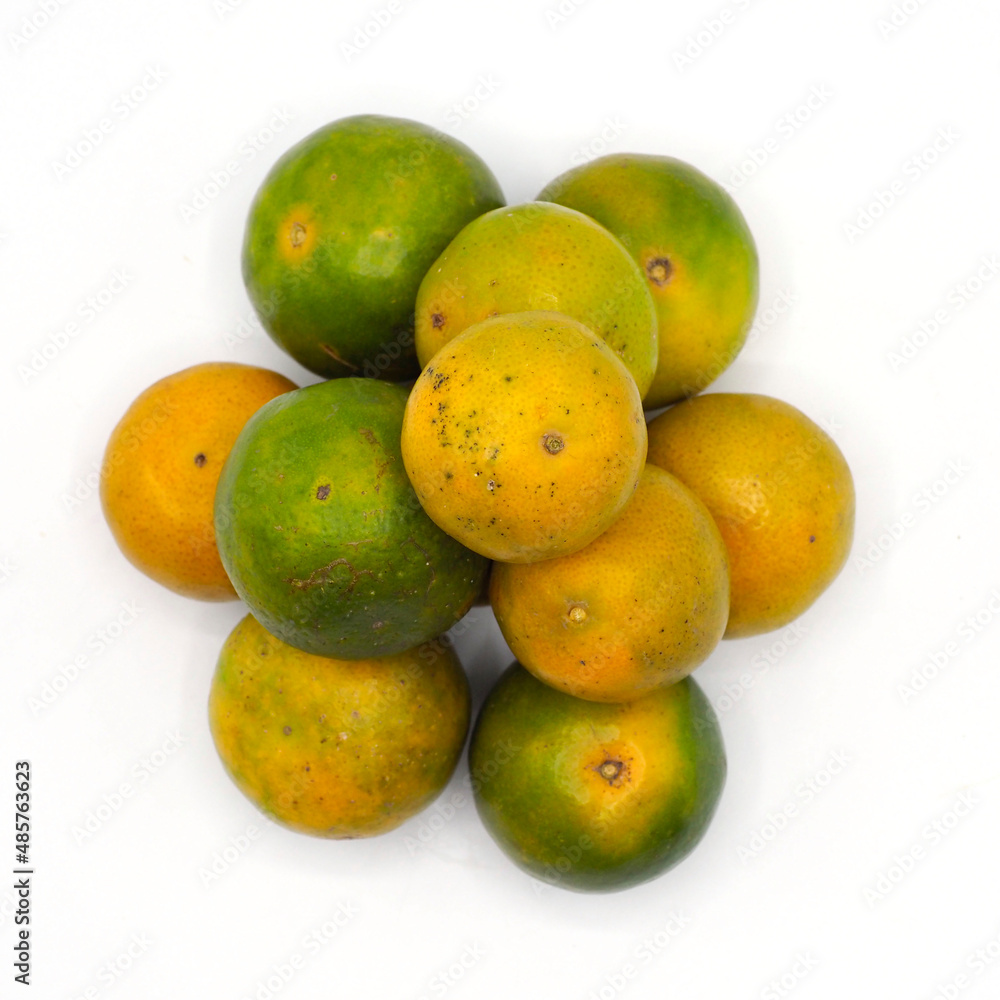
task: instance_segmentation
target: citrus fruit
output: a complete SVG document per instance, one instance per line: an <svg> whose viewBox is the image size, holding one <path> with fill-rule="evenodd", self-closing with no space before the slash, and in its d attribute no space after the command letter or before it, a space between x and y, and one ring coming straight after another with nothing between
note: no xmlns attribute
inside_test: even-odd
<svg viewBox="0 0 1000 1000"><path fill-rule="evenodd" d="M450 779L462 750L469 724L470 700L468 681L454 652L443 642L371 659L345 660L314 656L282 643L248 615L237 626L224 643L212 683L209 704L210 729L224 766L240 790L270 818L294 830L323 837L346 838L372 836L392 830L434 800Z"/></svg>
<svg viewBox="0 0 1000 1000"><path fill-rule="evenodd" d="M726 632L728 638L754 635L783 627L807 610L837 575L848 557L854 530L855 496L851 471L834 441L798 409L777 399L756 394L713 393L680 403L653 420L649 427L649 461L674 474L704 502L716 520L729 552L731 581L730 616Z"/></svg>
<svg viewBox="0 0 1000 1000"><path fill-rule="evenodd" d="M467 225L452 241L425 276L417 295L415 332L418 359L424 367L440 347L469 326L498 314L535 310L556 311L577 320L606 341L630 371L642 396L650 385L657 362L657 318L643 274L618 240L592 219L570 209L547 203L531 203L487 212Z"/></svg>
<svg viewBox="0 0 1000 1000"><path fill-rule="evenodd" d="M692 492L667 472L647 464L634 496L618 519L597 539L573 554L526 565L496 563L490 586L491 603L504 638L522 665L547 684L576 697L605 702L629 701L659 686L675 683L702 663L723 637L729 611L729 580L725 545L708 509Z"/></svg>
<svg viewBox="0 0 1000 1000"><path fill-rule="evenodd" d="M726 758L717 719L706 697L690 677L626 703L605 704L579 699L546 686L516 662L502 675L480 711L470 746L471 774L489 776L472 784L477 808L486 828L510 859L537 879L576 891L615 891L655 878L687 856L703 836L714 813L725 780Z"/></svg>
<svg viewBox="0 0 1000 1000"><path fill-rule="evenodd" d="M626 246L646 276L659 319L659 360L654 380L644 400L648 409L663 406L701 391L729 366L743 347L758 300L758 261L755 243L740 210L726 190L695 168L672 157L619 153L603 157L562 174L541 192L538 199L566 205L590 216L612 232Z"/></svg>
<svg viewBox="0 0 1000 1000"><path fill-rule="evenodd" d="M100 492L105 518L121 551L140 571L179 594L205 600L230 600L237 596L219 558L213 525L213 498L222 465L245 422L266 402L297 387L277 372L235 363L205 363L188 368L156 382L137 397L112 432L102 462Z"/></svg>
<svg viewBox="0 0 1000 1000"><path fill-rule="evenodd" d="M418 287L426 271L456 233L473 218L505 203L493 173L467 146L429 127L406 119L364 115L340 120L317 130L286 152L269 172L252 202L243 242L242 265L245 284L263 325L276 342L308 369L325 377L362 375L404 380L418 371L413 344L413 312Z"/></svg>
<svg viewBox="0 0 1000 1000"><path fill-rule="evenodd" d="M530 562L580 549L610 525L633 495L645 459L646 431L637 384L605 342L575 320L554 313L528 312L500 316L474 325L442 347L416 381L406 406L402 440L403 461L419 500L435 523L473 550L493 559L511 562Z"/></svg>
<svg viewBox="0 0 1000 1000"><path fill-rule="evenodd" d="M347 378L324 382L289 394L261 409L242 431L223 470L216 495L215 520L221 558L239 594L259 621L278 638L310 653L345 658L359 658L403 652L443 632L464 615L480 591L489 563L444 533L425 515L408 481L400 455L400 431L407 394L402 387L378 380Z"/></svg>

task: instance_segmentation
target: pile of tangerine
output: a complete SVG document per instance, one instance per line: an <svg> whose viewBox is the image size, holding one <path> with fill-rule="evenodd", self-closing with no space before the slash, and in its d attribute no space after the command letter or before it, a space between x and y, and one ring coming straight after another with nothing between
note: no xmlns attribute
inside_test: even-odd
<svg viewBox="0 0 1000 1000"><path fill-rule="evenodd" d="M269 817L297 831L332 838L370 836L393 829L433 802L454 773L471 724L469 683L446 633L475 604L489 602L516 661L502 674L479 712L470 744L470 781L482 821L509 858L540 879L576 890L616 890L653 878L684 858L705 834L725 782L726 760L718 719L691 675L724 637L750 636L785 626L809 607L841 571L853 537L854 495L850 471L834 441L798 409L770 397L737 393L698 394L737 357L752 321L758 294L757 254L745 220L724 190L688 164L664 156L606 156L556 178L533 202L508 208L493 174L469 148L425 126L401 119L359 115L323 127L286 152L265 179L250 209L243 249L243 276L262 323L277 343L325 381L300 389L276 372L227 362L197 365L155 383L137 398L111 435L102 472L103 511L122 551L144 573L182 595L207 600L243 599L249 611L222 648L209 696L209 723L222 762L238 787Z"/></svg>

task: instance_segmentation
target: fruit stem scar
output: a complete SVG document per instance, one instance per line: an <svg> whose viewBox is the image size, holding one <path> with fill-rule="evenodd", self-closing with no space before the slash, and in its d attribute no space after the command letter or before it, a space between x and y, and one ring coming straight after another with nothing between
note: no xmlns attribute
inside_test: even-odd
<svg viewBox="0 0 1000 1000"><path fill-rule="evenodd" d="M290 228L290 242L293 247L298 247L306 240L307 228L301 222L294 222Z"/></svg>
<svg viewBox="0 0 1000 1000"><path fill-rule="evenodd" d="M581 623L585 621L587 617L587 613L585 608L579 605L573 605L568 612L568 616L571 621L575 623Z"/></svg>
<svg viewBox="0 0 1000 1000"><path fill-rule="evenodd" d="M555 433L548 433L542 436L542 442L543 446L548 453L554 455L563 450L565 443L563 438L559 435Z"/></svg>
<svg viewBox="0 0 1000 1000"><path fill-rule="evenodd" d="M623 762L609 759L600 764L596 769L600 776L606 780L611 784L618 778L623 768Z"/></svg>
<svg viewBox="0 0 1000 1000"><path fill-rule="evenodd" d="M647 263L646 268L648 277L657 285L661 287L667 283L672 275L673 269L672 265L669 259L665 257L658 257L650 259Z"/></svg>

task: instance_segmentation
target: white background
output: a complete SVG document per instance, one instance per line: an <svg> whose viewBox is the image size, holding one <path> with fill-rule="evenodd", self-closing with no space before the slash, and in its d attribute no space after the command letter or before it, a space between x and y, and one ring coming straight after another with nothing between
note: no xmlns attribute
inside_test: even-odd
<svg viewBox="0 0 1000 1000"><path fill-rule="evenodd" d="M973 953L1000 954L998 648L1000 599L997 352L999 247L997 5L987 0L909 0L888 29L894 0L583 3L532 1L393 0L393 14L364 49L344 49L382 2L303 0L71 0L26 40L23 17L46 19L38 2L7 0L1 16L0 401L2 420L0 792L12 802L14 760L33 762L33 993L12 985L9 877L0 881L0 995L58 998L581 997L991 998L1000 994L1000 960L980 966ZM291 144L329 120L364 111L414 117L461 137L492 165L511 204L530 199L552 176L603 150L677 154L732 187L758 242L762 268L761 316L753 341L715 388L776 394L832 428L856 475L859 515L852 561L786 644L780 634L724 643L696 675L719 710L731 766L719 813L698 851L666 877L626 893L591 897L540 887L502 857L466 801L447 822L433 812L370 842L328 842L288 833L262 819L222 773L206 727L206 695L217 652L242 608L193 602L161 590L123 560L102 520L95 476L109 431L138 392L165 374L212 358L260 364L314 382L256 328L239 274L239 244L248 201L273 160ZM458 640L478 703L509 657L489 612L474 611L475 627ZM199 876L253 825L261 835L213 882ZM70 170L56 169L105 117L113 128ZM12 808L0 809L0 872L13 867ZM128 284L88 320L87 304L119 270ZM343 908L354 915L318 948L304 942ZM128 623L110 645L96 637L121 615ZM129 109L120 96L155 80L163 79ZM221 191L208 185L233 160L240 168ZM301 967L287 983L273 977L298 954ZM278 110L291 118L276 135L264 131ZM448 793L463 791L464 761Z"/></svg>

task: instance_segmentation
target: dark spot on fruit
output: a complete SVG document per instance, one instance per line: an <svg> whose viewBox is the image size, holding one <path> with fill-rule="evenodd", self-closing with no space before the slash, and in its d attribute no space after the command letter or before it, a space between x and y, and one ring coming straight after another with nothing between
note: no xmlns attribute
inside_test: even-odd
<svg viewBox="0 0 1000 1000"><path fill-rule="evenodd" d="M199 453L195 456L194 461L195 465L200 468L206 464L207 459L205 453Z"/></svg>
<svg viewBox="0 0 1000 1000"><path fill-rule="evenodd" d="M665 257L658 257L648 260L646 267L646 271L649 278L653 283L660 287L664 286L670 279L673 269L672 265L669 259Z"/></svg>
<svg viewBox="0 0 1000 1000"><path fill-rule="evenodd" d="M565 445L564 439L559 435L555 433L548 433L543 435L542 440L542 444L545 450L551 455L555 455L562 451Z"/></svg>
<svg viewBox="0 0 1000 1000"><path fill-rule="evenodd" d="M624 766L622 762L618 760L607 759L596 768L598 774L610 784L614 783L621 773Z"/></svg>
<svg viewBox="0 0 1000 1000"><path fill-rule="evenodd" d="M318 487L316 493L316 498L321 501L327 499L330 494L331 488L329 484L323 484Z"/></svg>
<svg viewBox="0 0 1000 1000"><path fill-rule="evenodd" d="M439 313L434 313L432 316L432 327L436 329L440 328L444 325L445 319L443 315Z"/></svg>
<svg viewBox="0 0 1000 1000"><path fill-rule="evenodd" d="M283 727L283 733L286 735L290 735L292 731L291 727L287 725Z"/></svg>
<svg viewBox="0 0 1000 1000"><path fill-rule="evenodd" d="M811 535L809 539L810 543L813 543L815 540L815 535Z"/></svg>

